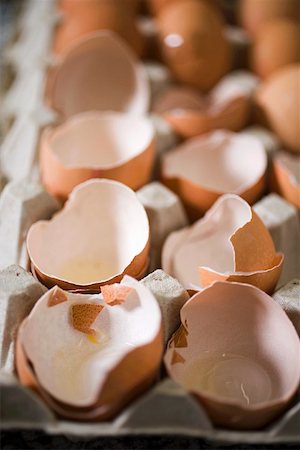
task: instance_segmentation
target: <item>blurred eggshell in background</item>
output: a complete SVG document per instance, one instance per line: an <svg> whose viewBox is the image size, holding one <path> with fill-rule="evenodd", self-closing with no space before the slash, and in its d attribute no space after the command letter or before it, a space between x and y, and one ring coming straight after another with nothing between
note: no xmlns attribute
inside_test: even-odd
<svg viewBox="0 0 300 450"><path fill-rule="evenodd" d="M58 6L61 11L70 13L79 11L83 9L99 9L103 6L101 5L109 2L113 2L120 7L124 7L125 4L127 9L129 8L132 12L136 12L138 8L139 4L139 0L59 0Z"/></svg>
<svg viewBox="0 0 300 450"><path fill-rule="evenodd" d="M90 180L77 186L72 192L63 209L49 221L38 221L30 229L27 236L27 249L35 274L40 281L48 287L58 285L63 289L87 292L99 292L101 285L119 281L125 273L135 277L142 277L146 271L148 263L149 243L149 225L147 215L136 195L130 188L116 181L101 179L103 180Z"/></svg>
<svg viewBox="0 0 300 450"><path fill-rule="evenodd" d="M266 23L257 34L251 52L251 64L253 71L263 78L265 78L280 68L289 64L300 62L300 25L292 20L284 19L278 19Z"/></svg>
<svg viewBox="0 0 300 450"><path fill-rule="evenodd" d="M262 194L264 190L267 165L267 156L263 145L257 138L227 131L219 130L203 136L191 139L187 141L175 149L162 156L162 181L181 198L191 216L197 218L204 214L222 194L227 193L238 194L251 204L255 202Z"/></svg>
<svg viewBox="0 0 300 450"><path fill-rule="evenodd" d="M245 201L236 195L227 194L218 199L206 215L192 226L173 233L168 237L163 247L162 260L162 266L165 271L179 280L186 288L205 287L215 281L237 281L252 284L268 292L272 292L279 278L283 259L282 254L277 254L270 234L262 222ZM199 272L200 274L200 287L199 284Z"/></svg>
<svg viewBox="0 0 300 450"><path fill-rule="evenodd" d="M257 91L256 100L258 111L258 119L271 128L278 136L282 142L289 150L300 153L300 115L299 111L300 99L300 64L294 64L282 68L272 74L269 78L265 80Z"/></svg>
<svg viewBox="0 0 300 450"><path fill-rule="evenodd" d="M281 152L274 156L273 163L273 179L275 190L283 197L289 202L296 206L300 210L300 155L292 155L286 152Z"/></svg>
<svg viewBox="0 0 300 450"><path fill-rule="evenodd" d="M148 289L130 277L124 277L120 285L116 285L115 289L130 289L129 295L119 304L112 306L105 303L102 294L94 295L71 294L55 287L42 296L29 315L22 324L18 332L16 361L18 374L22 383L35 389L60 416L81 420L103 420L116 414L125 404L152 384L157 374L163 352L161 314L156 300Z"/></svg>
<svg viewBox="0 0 300 450"><path fill-rule="evenodd" d="M92 32L103 30L110 30L114 32L126 41L139 57L143 50L143 38L138 29L135 16L125 3L117 0L87 0L89 1L79 2L77 6L72 6L62 18L56 29L54 39L53 50L56 55L61 55L80 38Z"/></svg>
<svg viewBox="0 0 300 450"><path fill-rule="evenodd" d="M170 340L164 359L168 374L176 382L192 393L205 408L215 424L222 427L240 429L257 429L269 423L286 408L297 390L300 380L300 345L298 336L292 324L280 306L269 296L253 286L236 283L216 282L211 286L194 295L181 309L181 326Z"/></svg>
<svg viewBox="0 0 300 450"><path fill-rule="evenodd" d="M57 127L47 128L42 132L40 162L42 181L48 191L60 199L65 200L75 186L91 178L105 178L117 180L125 184L134 190L138 189L148 182L153 164L155 148L154 141L154 128L150 120L145 117L140 117L114 112L85 112L73 117Z"/></svg>
<svg viewBox="0 0 300 450"><path fill-rule="evenodd" d="M245 126L249 117L251 106L251 98L257 86L258 82L257 78L248 72L242 71L238 71L230 74L224 77L207 96L201 95L198 91L188 87L176 86L168 88L159 95L154 102L153 109L154 112L163 116L180 136L187 138L192 137L209 132L213 130L222 128L237 131Z"/></svg>
<svg viewBox="0 0 300 450"><path fill-rule="evenodd" d="M164 9L170 5L175 3L179 1L182 3L186 0L147 0L148 2L149 8L151 13L156 16L160 14L163 10ZM206 3L207 6L217 7L217 4L215 0L197 0L203 2L201 3Z"/></svg>
<svg viewBox="0 0 300 450"><path fill-rule="evenodd" d="M298 0L240 0L239 5L239 19L242 26L250 33L254 35L269 21L279 18L289 18L298 21L300 18L300 4Z"/></svg>
<svg viewBox="0 0 300 450"><path fill-rule="evenodd" d="M108 31L100 31L89 35L81 39L65 53L60 61L49 71L46 89L46 100L49 106L60 113L65 117L69 117L78 113L91 110L99 111L103 110L125 112L136 114L145 114L149 108L150 96L150 90L148 80L143 67L138 61L131 50L123 40L113 33Z"/></svg>
<svg viewBox="0 0 300 450"><path fill-rule="evenodd" d="M200 89L206 91L213 87L222 76L230 69L231 61L231 49L224 32L222 16L217 11L210 7L205 3L194 0L187 0L172 3L163 9L157 20L159 38L163 57L176 79L181 82Z"/></svg>

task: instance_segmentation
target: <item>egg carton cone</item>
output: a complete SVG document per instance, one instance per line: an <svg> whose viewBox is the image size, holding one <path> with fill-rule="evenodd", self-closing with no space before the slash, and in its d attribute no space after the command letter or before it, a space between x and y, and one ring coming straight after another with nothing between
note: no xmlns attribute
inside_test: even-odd
<svg viewBox="0 0 300 450"><path fill-rule="evenodd" d="M276 292L273 296L274 300L279 303L286 313L290 319L294 326L299 336L300 336L300 278L292 280Z"/></svg>
<svg viewBox="0 0 300 450"><path fill-rule="evenodd" d="M8 183L1 194L0 199L0 270L12 264L19 264L26 268L28 260L25 245L25 237L30 226L38 220L50 218L60 207L59 203L45 191L41 185L36 183L30 182L26 179L21 181L13 182Z"/></svg>
<svg viewBox="0 0 300 450"><path fill-rule="evenodd" d="M34 392L21 386L14 372L14 345L15 335L18 327L40 296L45 292L45 288L21 267L14 265L0 272L1 307L0 312L2 334L1 339L1 358L0 381L1 404L0 413L2 429L38 429L50 434L65 434L74 441L100 436L153 435L183 435L193 437L200 437L224 443L279 443L297 442L299 438L298 422L300 409L299 402L295 401L289 411L284 414L281 419L266 429L258 432L239 432L214 429L205 411L193 397L168 378L163 378L151 389L137 399L127 407L112 421L99 423L75 423L57 419L44 403ZM144 279L144 283L154 292L158 299L169 296L167 301L172 300L168 288L171 284L175 298L181 295L183 302L186 298L180 285L161 271L157 271Z"/></svg>
<svg viewBox="0 0 300 450"><path fill-rule="evenodd" d="M276 194L273 193L268 195L254 205L253 209L257 213L268 229L273 239L277 251L282 252L285 256L282 273L277 285L277 288L281 287L294 278L300 278L300 221L298 212L296 207L295 207Z"/></svg>

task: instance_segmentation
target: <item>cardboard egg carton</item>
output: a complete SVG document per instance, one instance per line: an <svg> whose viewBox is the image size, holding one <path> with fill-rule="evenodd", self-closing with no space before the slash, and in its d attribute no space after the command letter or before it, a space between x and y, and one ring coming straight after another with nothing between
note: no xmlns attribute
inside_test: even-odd
<svg viewBox="0 0 300 450"><path fill-rule="evenodd" d="M54 27L59 19L52 1L28 0L18 24L20 38L8 48L7 57L17 74L4 99L4 118L13 123L7 133L0 152L0 190L8 182L0 196L0 397L1 401L0 416L2 429L39 429L51 434L63 434L79 440L100 436L151 435L180 435L203 438L229 444L286 443L299 441L300 401L296 399L287 412L277 421L265 429L251 432L239 432L214 428L205 411L193 397L163 374L153 388L130 404L113 421L100 423L78 423L59 420L41 399L32 391L23 387L17 379L14 368L14 341L18 327L45 289L29 272L25 240L28 229L37 220L50 218L61 206L39 184L38 155L38 145L41 129L46 125L55 121L56 116L43 105L43 92L46 73L49 63L49 50ZM138 196L148 214L152 236L150 272L142 281L152 292L160 305L164 322L164 338L166 343L179 324L179 310L190 296L180 283L160 269L161 248L166 237L169 233L187 225L187 219L179 198L156 181L140 189ZM299 324L299 281L291 281L292 277L300 278L294 245L299 234L299 220L296 210L278 196L270 195L257 204L255 209L270 230L278 250L284 251L289 262L280 286L290 281L273 296L292 317L295 324ZM158 155L176 144L176 137L167 123L157 115L152 118L157 133ZM169 73L161 65L150 64L147 68L153 94L170 82ZM39 42L33 46L37 35L36 27L39 27ZM157 166L152 177L157 178Z"/></svg>

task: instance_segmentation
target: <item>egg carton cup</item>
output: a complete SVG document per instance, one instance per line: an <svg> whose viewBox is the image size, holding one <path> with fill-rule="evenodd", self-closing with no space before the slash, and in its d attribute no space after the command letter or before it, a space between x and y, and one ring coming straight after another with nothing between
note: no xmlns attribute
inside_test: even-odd
<svg viewBox="0 0 300 450"><path fill-rule="evenodd" d="M63 434L74 440L81 440L99 436L152 435L180 435L203 438L224 443L286 443L299 441L300 402L298 398L278 421L263 430L255 432L239 432L214 428L204 409L181 387L162 375L154 387L128 406L113 421L98 423L82 423L59 420L40 398L20 384L14 371L14 343L18 326L28 314L35 303L46 290L30 273L25 240L29 227L38 220L50 218L61 206L40 186L37 153L40 134L43 127L56 121L57 116L43 105L43 96L46 73L51 63L49 52L54 28L60 19L56 11L54 1L28 0L17 23L19 39L8 47L5 55L7 63L13 66L16 76L3 100L2 117L9 130L4 139L0 153L0 191L4 187L0 197L0 408L1 425L3 430L20 429L38 429L50 434ZM189 297L186 291L179 282L161 270L154 270L160 267L161 247L167 234L187 225L187 218L178 197L155 180L140 190L138 196L148 214L152 236L152 246L149 273L142 281L153 293L160 305L164 322L164 335L165 343L179 325L179 310ZM294 272L295 251L293 245L299 235L298 217L293 207L279 197L269 196L257 205L257 212L271 231L278 250L284 251L290 261L291 272L286 273L282 283L291 282L274 294L274 299L280 303L295 323L299 323L299 281L291 281L292 278L300 278L299 272ZM152 114L151 119L157 132L158 156L176 144L177 139L168 123L158 116ZM166 87L171 81L169 72L159 64L145 64L153 96ZM234 35L232 39L237 41L246 39ZM153 173L153 179L157 179L157 165ZM270 154L275 149L271 145Z"/></svg>

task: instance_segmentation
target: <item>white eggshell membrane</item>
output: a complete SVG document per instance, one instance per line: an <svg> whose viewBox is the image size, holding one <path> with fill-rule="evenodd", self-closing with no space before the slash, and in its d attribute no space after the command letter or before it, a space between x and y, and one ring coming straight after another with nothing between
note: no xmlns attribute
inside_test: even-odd
<svg viewBox="0 0 300 450"><path fill-rule="evenodd" d="M153 341L160 332L161 322L161 313L157 302L151 292L142 285L130 277L125 276L120 284L133 288L123 304L111 306L104 302L102 294L93 295L73 294L66 292L67 300L54 306L48 306L49 299L57 287L52 288L38 301L21 328L20 337L26 356L33 366L37 378L41 386L57 400L78 407L89 406L96 402L103 386L109 376L110 371L116 367L128 353ZM96 339L92 340L84 333L74 328L70 319L70 314L72 306L77 304L93 304L102 305L103 309L96 318L92 326L96 333ZM122 383L122 372L120 372L120 383Z"/></svg>
<svg viewBox="0 0 300 450"><path fill-rule="evenodd" d="M162 265L164 270L176 278L187 288L195 288L199 289L199 274L198 269L200 266L209 268L217 272L225 274L234 272L235 268L235 259L234 248L230 239L235 232L251 220L252 216L250 205L241 198L235 195L225 194L216 201L212 208L208 211L204 217L196 222L190 227L171 233L164 244L162 256Z"/></svg>
<svg viewBox="0 0 300 450"><path fill-rule="evenodd" d="M79 284L83 286L95 282L104 281L121 274L137 255L143 251L147 244L149 237L149 224L146 212L133 191L126 186L116 181L103 179L99 180L93 179L79 185L72 192L62 211L57 214L49 221L38 221L30 228L27 238L28 253L33 264L39 271L47 275L67 282Z"/></svg>
<svg viewBox="0 0 300 450"><path fill-rule="evenodd" d="M191 139L186 142L174 150L167 153L163 158L163 173L165 177L186 179L202 187L215 192L222 193L230 193L239 194L257 183L260 178L264 175L267 165L267 157L262 143L257 139L253 137L222 130L211 133L204 136Z"/></svg>
<svg viewBox="0 0 300 450"><path fill-rule="evenodd" d="M70 168L84 168L107 169L122 165L140 154L147 149L154 137L154 129L150 120L143 117L114 112L87 112L73 117L62 125L53 130L49 130L48 141L54 155L60 162L64 166Z"/></svg>
<svg viewBox="0 0 300 450"><path fill-rule="evenodd" d="M149 107L150 95L150 90L147 77L142 66L126 43L111 31L101 31L91 34L81 39L73 46L67 52L59 63L48 93L48 101L53 108L68 117L83 111L96 110L106 110L121 111L136 114L145 114Z"/></svg>

